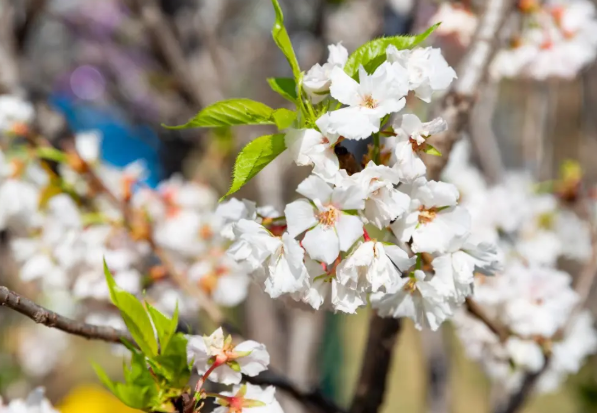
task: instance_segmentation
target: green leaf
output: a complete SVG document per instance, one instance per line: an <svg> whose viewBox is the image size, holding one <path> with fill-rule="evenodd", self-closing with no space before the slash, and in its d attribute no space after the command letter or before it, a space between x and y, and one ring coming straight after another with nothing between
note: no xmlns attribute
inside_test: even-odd
<svg viewBox="0 0 597 413"><path fill-rule="evenodd" d="M176 331L178 324L178 303L176 306L172 319L169 318L148 303L145 303L146 307L150 315L157 332L161 348L161 353L165 353L171 338Z"/></svg>
<svg viewBox="0 0 597 413"><path fill-rule="evenodd" d="M119 399L125 404L130 407L142 410L150 405L153 398L157 396L157 390L154 383L141 385L132 382L130 383L121 383L112 381L101 367L94 363L92 365L100 381Z"/></svg>
<svg viewBox="0 0 597 413"><path fill-rule="evenodd" d="M442 156L441 152L436 148L430 144L427 143L425 146L424 152L427 154L435 156Z"/></svg>
<svg viewBox="0 0 597 413"><path fill-rule="evenodd" d="M299 78L300 74L300 68L288 34L284 24L283 12L277 0L271 0L276 14L276 19L272 31L272 35L275 42L287 59L291 67L295 80Z"/></svg>
<svg viewBox="0 0 597 413"><path fill-rule="evenodd" d="M143 353L149 357L156 356L158 348L153 329L150 319L141 302L131 294L119 288L116 284L104 259L104 272L109 289L112 303L119 309L125 323L133 338Z"/></svg>
<svg viewBox="0 0 597 413"><path fill-rule="evenodd" d="M67 155L63 152L53 147L37 147L36 152L37 156L40 158L53 161L59 163L63 163L67 161Z"/></svg>
<svg viewBox="0 0 597 413"><path fill-rule="evenodd" d="M110 379L105 371L102 367L95 363L92 363L92 366L96 374L100 380L112 393L116 393L116 387L114 382Z"/></svg>
<svg viewBox="0 0 597 413"><path fill-rule="evenodd" d="M260 171L281 153L286 149L284 139L285 134L275 134L262 136L252 141L244 147L237 157L235 164L233 181L231 187L225 196L235 193Z"/></svg>
<svg viewBox="0 0 597 413"><path fill-rule="evenodd" d="M283 108L275 110L272 116L279 130L285 129L291 126L296 119L297 113L291 110Z"/></svg>
<svg viewBox="0 0 597 413"><path fill-rule="evenodd" d="M239 125L254 125L273 124L272 114L275 110L264 104L250 99L240 98L235 99L230 99L217 102L207 107L200 112L193 118L189 120L186 124L177 126L162 125L169 129L185 129L203 127L221 127Z"/></svg>
<svg viewBox="0 0 597 413"><path fill-rule="evenodd" d="M276 92L286 99L294 103L295 103L298 98L296 85L296 81L291 78L268 78L267 81L270 86L272 90Z"/></svg>
<svg viewBox="0 0 597 413"><path fill-rule="evenodd" d="M231 360L226 363L232 370L236 372L240 372L241 371L241 367L237 360Z"/></svg>
<svg viewBox="0 0 597 413"><path fill-rule="evenodd" d="M358 78L358 70L360 65L364 66L368 73L371 73L386 60L386 50L388 46L393 45L399 50L409 49L414 47L426 39L439 25L439 22L421 34L413 36L400 36L384 37L373 40L361 46L350 55L344 68L345 72L350 76L354 78Z"/></svg>

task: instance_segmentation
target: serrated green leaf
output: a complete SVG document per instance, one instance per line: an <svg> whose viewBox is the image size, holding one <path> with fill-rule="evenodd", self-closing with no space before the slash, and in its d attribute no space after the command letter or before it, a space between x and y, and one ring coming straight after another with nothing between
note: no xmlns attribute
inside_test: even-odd
<svg viewBox="0 0 597 413"><path fill-rule="evenodd" d="M96 374L102 383L113 393L115 393L115 384L109 377L105 371L102 367L95 363L92 363L92 366Z"/></svg>
<svg viewBox="0 0 597 413"><path fill-rule="evenodd" d="M153 377L149 371L144 354L137 353L133 353L131 359L131 363L130 367L124 366L123 370L124 378L127 383L134 383L138 385L143 384L143 385L150 384L154 383Z"/></svg>
<svg viewBox="0 0 597 413"><path fill-rule="evenodd" d="M250 99L240 98L218 101L217 102L205 108L185 124L177 126L162 125L169 129L184 129L204 127L222 127L238 125L256 125L273 124L272 114L274 110L265 104Z"/></svg>
<svg viewBox="0 0 597 413"><path fill-rule="evenodd" d="M281 153L286 149L284 139L284 134L264 135L248 143L239 154L235 163L233 181L231 187L225 196L235 193L260 171Z"/></svg>
<svg viewBox="0 0 597 413"><path fill-rule="evenodd" d="M368 73L371 73L386 60L386 50L388 46L393 45L399 50L409 49L414 47L426 39L439 25L438 23L419 35L411 36L395 36L378 38L366 43L361 46L350 55L344 68L345 72L350 76L354 78L358 78L358 70L360 65L364 66Z"/></svg>
<svg viewBox="0 0 597 413"><path fill-rule="evenodd" d="M425 146L424 152L429 155L438 156L442 156L441 152L436 148L430 144L427 143Z"/></svg>
<svg viewBox="0 0 597 413"><path fill-rule="evenodd" d="M277 0L272 0L272 4L275 10L276 18L272 31L272 36L279 49L283 52L291 67L295 80L299 78L300 74L300 70L298 62L288 34L284 24L283 12Z"/></svg>
<svg viewBox="0 0 597 413"><path fill-rule="evenodd" d="M171 338L176 331L178 324L178 302L172 319L169 318L148 303L146 303L146 307L150 315L157 332L162 353L166 351Z"/></svg>
<svg viewBox="0 0 597 413"><path fill-rule="evenodd" d="M135 297L131 294L119 288L116 284L104 259L104 273L109 289L112 303L119 309L122 317L131 335L143 353L149 357L156 356L158 348L153 329L150 319L142 303Z"/></svg>
<svg viewBox="0 0 597 413"><path fill-rule="evenodd" d="M273 116L275 123L279 130L283 130L291 126L296 119L297 113L291 110L283 108L281 108L274 111Z"/></svg>
<svg viewBox="0 0 597 413"><path fill-rule="evenodd" d="M56 148L52 147L38 147L36 150L36 155L40 158L53 161L59 163L63 163L67 161L67 155L63 152Z"/></svg>
<svg viewBox="0 0 597 413"><path fill-rule="evenodd" d="M293 78L268 78L267 81L270 86L272 90L276 92L286 99L294 103L295 103L298 97L297 93L296 82Z"/></svg>

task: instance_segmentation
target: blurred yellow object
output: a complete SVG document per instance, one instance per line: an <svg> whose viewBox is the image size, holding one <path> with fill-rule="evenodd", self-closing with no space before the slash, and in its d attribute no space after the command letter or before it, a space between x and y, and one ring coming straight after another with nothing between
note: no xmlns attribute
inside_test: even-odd
<svg viewBox="0 0 597 413"><path fill-rule="evenodd" d="M62 413L132 413L140 411L128 407L121 402L114 396L106 390L98 386L90 384L76 386L58 405L58 410Z"/></svg>

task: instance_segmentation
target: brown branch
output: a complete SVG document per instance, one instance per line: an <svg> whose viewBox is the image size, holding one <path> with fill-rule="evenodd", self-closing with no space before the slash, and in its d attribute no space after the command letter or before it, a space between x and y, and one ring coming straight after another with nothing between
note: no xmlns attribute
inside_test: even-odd
<svg viewBox="0 0 597 413"><path fill-rule="evenodd" d="M25 17L22 23L15 31L16 48L22 52L26 44L32 29L37 19L44 11L48 0L30 0L26 6L25 11Z"/></svg>
<svg viewBox="0 0 597 413"><path fill-rule="evenodd" d="M466 299L465 304L469 313L482 322L500 339L500 342L505 342L512 334L508 328L493 320L486 314L482 307L471 298L470 297Z"/></svg>
<svg viewBox="0 0 597 413"><path fill-rule="evenodd" d="M442 171L449 159L449 155L452 147L466 128L482 82L486 76L487 70L496 50L498 35L511 10L515 4L515 0L488 0L483 14L480 19L479 28L470 46L459 67L458 73L459 77L441 103L439 116L443 117L450 127L446 132L432 136L429 140L444 156L423 156L427 167L427 175L429 179L439 180Z"/></svg>
<svg viewBox="0 0 597 413"><path fill-rule="evenodd" d="M4 286L0 286L0 305L20 313L39 324L60 330L66 333L92 340L104 341L110 343L122 344L124 339L133 344L133 339L127 331L109 327L93 325L68 318L47 309L20 295ZM301 403L315 407L319 411L327 413L345 413L342 409L326 398L319 390L303 391L286 377L275 373L271 370L256 377L245 377L246 381L260 385L272 385L287 393Z"/></svg>
<svg viewBox="0 0 597 413"><path fill-rule="evenodd" d="M387 383L387 377L391 364L393 352L401 327L401 320L392 318L381 318L374 313L370 320L369 334L365 352L363 357L360 375L356 387L354 398L349 413L370 413L377 412L382 405Z"/></svg>
<svg viewBox="0 0 597 413"><path fill-rule="evenodd" d="M548 368L550 363L551 357L548 355L545 356L545 362L542 368L538 372L526 374L523 379L520 389L509 398L503 407L496 409L496 413L514 413L523 407L528 397L532 392L536 383L541 376Z"/></svg>
<svg viewBox="0 0 597 413"><path fill-rule="evenodd" d="M108 327L93 325L77 321L60 315L36 304L27 298L23 297L3 286L0 286L0 305L9 308L26 316L37 323L66 332L66 333L82 337L88 339L100 340L112 343L117 343L122 344L121 339L124 338L132 342L131 336L126 332Z"/></svg>
<svg viewBox="0 0 597 413"><path fill-rule="evenodd" d="M149 33L154 53L158 58L172 73L180 84L179 92L182 98L194 106L194 110L198 110L207 103L204 102L187 60L175 33L173 26L169 20L165 17L157 1L158 0L127 0L127 3L133 11L137 14Z"/></svg>

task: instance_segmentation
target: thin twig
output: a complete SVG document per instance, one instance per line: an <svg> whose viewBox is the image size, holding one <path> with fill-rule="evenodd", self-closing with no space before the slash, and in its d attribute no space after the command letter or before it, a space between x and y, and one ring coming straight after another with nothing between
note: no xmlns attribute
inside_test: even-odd
<svg viewBox="0 0 597 413"><path fill-rule="evenodd" d="M469 297L465 302L468 312L480 321L484 323L500 340L500 342L504 342L512 335L510 331L504 326L493 320L486 314L482 307L471 298Z"/></svg>
<svg viewBox="0 0 597 413"><path fill-rule="evenodd" d="M451 89L446 95L441 103L439 116L445 119L450 127L446 132L432 136L428 141L441 152L443 156L424 156L427 167L427 175L429 179L439 179L442 171L449 159L449 155L453 145L460 137L462 131L466 129L473 108L482 82L486 76L488 67L496 51L498 35L505 22L510 11L516 3L514 0L488 0L483 14L480 20L479 28L470 46L459 67L458 73L459 77L454 83Z"/></svg>
<svg viewBox="0 0 597 413"><path fill-rule="evenodd" d="M162 62L175 76L177 80L182 85L179 89L180 95L188 102L193 105L195 110L199 110L202 106L206 104L198 88L197 83L194 79L187 60L174 31L172 24L164 15L157 1L158 0L127 0L127 3L135 13L139 16L150 36L155 55L159 58Z"/></svg>
<svg viewBox="0 0 597 413"><path fill-rule="evenodd" d="M19 312L39 324L60 330L66 333L92 340L97 340L110 343L123 344L123 338L132 344L133 340L127 331L109 327L93 325L68 318L51 311L20 295L4 286L0 286L0 306ZM256 377L245 377L246 381L261 385L272 385L287 393L302 403L315 407L321 412L332 413L345 413L342 409L326 398L319 390L303 391L287 378L271 371Z"/></svg>

